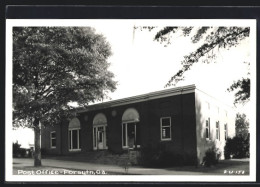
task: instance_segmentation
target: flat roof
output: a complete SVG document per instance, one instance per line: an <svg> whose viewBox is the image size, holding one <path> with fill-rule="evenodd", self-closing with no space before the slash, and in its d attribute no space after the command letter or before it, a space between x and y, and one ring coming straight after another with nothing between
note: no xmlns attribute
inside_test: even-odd
<svg viewBox="0 0 260 187"><path fill-rule="evenodd" d="M151 100L161 98L163 98L176 95L191 93L195 92L196 87L193 83L192 85L190 85L178 87L167 89L162 90L148 93L130 97L114 100L104 102L91 105L87 106L87 108L83 109L78 109L80 110L76 113L81 113L89 111L101 109L118 106L128 104L134 103Z"/></svg>

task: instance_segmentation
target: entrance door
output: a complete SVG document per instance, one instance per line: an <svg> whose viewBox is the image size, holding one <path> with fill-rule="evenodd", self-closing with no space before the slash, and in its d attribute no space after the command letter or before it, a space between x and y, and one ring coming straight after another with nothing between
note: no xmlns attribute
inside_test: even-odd
<svg viewBox="0 0 260 187"><path fill-rule="evenodd" d="M99 150L104 149L106 148L105 133L105 126L99 126L97 127L92 127L94 128L93 130L93 134L94 144L93 146L94 150Z"/></svg>

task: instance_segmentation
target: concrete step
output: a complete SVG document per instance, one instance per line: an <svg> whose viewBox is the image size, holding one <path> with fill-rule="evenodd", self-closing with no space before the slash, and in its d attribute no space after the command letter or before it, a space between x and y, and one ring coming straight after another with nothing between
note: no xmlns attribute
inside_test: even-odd
<svg viewBox="0 0 260 187"><path fill-rule="evenodd" d="M121 165L125 165L131 163L135 164L137 155L138 155L136 151L130 151L129 153L117 154L113 154L107 150L103 150L105 151L91 151L83 153L80 153L72 156L75 158L78 158L78 160L87 162L96 163L106 164ZM69 157L68 158L69 160Z"/></svg>

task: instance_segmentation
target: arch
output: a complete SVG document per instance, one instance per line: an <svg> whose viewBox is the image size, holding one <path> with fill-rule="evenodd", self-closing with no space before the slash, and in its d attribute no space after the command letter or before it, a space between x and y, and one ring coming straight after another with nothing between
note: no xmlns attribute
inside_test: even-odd
<svg viewBox="0 0 260 187"><path fill-rule="evenodd" d="M129 108L123 113L122 120L123 124L125 122L139 122L139 114L137 110L133 108Z"/></svg>
<svg viewBox="0 0 260 187"><path fill-rule="evenodd" d="M97 116L96 114L93 120L93 124L94 126L97 125L107 125L107 120L106 116L102 113L98 113Z"/></svg>
<svg viewBox="0 0 260 187"><path fill-rule="evenodd" d="M75 118L72 119L69 123L69 128L80 128L80 123L79 119L75 117Z"/></svg>

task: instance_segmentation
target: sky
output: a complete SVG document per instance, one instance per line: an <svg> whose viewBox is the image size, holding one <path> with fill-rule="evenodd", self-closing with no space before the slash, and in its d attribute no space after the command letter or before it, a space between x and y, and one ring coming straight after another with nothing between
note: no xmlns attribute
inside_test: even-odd
<svg viewBox="0 0 260 187"><path fill-rule="evenodd" d="M133 35L133 25L120 25L120 29L116 29L113 26L108 28L103 26L95 26L96 31L103 34L111 45L113 54L108 61L112 64L109 70L115 74L115 80L118 81L117 90L109 95L112 100L146 93L165 89L164 87L170 78L182 67L181 62L184 56L195 50L201 43L197 45L192 44L189 37L184 37L180 34L173 35L172 43L166 47L158 42L153 40L156 31L152 32L145 30L142 31L137 29ZM194 65L191 70L185 73L185 80L180 82L175 86L181 86L193 84L213 97L219 98L228 105L233 106L234 96L234 92L228 92L227 89L233 82L246 76L248 65L242 62L250 62L250 39L245 39L241 44L228 50L216 50L217 58L216 63L212 62L207 64L201 62ZM237 109L242 112L247 106L240 106Z"/></svg>
<svg viewBox="0 0 260 187"><path fill-rule="evenodd" d="M144 26L145 21L140 25L139 22L119 21L121 22L113 21L112 22L106 21L91 21L82 23L82 20L78 26L91 26L96 29L96 32L103 34L108 42L110 43L113 55L108 60L111 65L109 70L113 72L118 83L116 91L109 94L110 99L113 100L137 95L165 89L164 87L170 78L182 67L181 63L183 56L187 55L199 46L192 45L189 37L184 37L178 33L172 37L172 44L166 47L162 44L153 40L156 31L149 32L147 29L142 31L138 29L134 31L133 27L135 26ZM191 68L191 70L185 73L186 79L175 86L181 86L193 84L210 95L220 99L232 107L234 99L234 93L228 93L227 88L235 81L246 75L247 71L247 65L242 62L246 61L250 61L251 56L250 49L250 40L248 38L239 45L228 50L218 50L216 63L211 62L210 64L198 63ZM13 137L13 142L18 136L23 134L29 137L33 137L33 131L28 130L27 132L16 131ZM238 111L247 113L250 108L246 105L237 107ZM77 25L77 21L73 21L73 24ZM24 138L25 143L30 141ZM48 26L51 22L45 22ZM148 22L146 26L152 26ZM157 21L152 23L156 25ZM168 25L159 24L162 26Z"/></svg>

